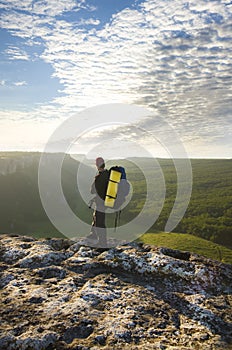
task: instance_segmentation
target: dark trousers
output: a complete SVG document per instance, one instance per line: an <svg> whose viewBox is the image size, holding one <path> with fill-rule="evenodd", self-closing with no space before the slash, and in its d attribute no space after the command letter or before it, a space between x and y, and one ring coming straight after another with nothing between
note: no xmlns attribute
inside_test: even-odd
<svg viewBox="0 0 232 350"><path fill-rule="evenodd" d="M99 242L98 242L100 246L105 247L107 246L106 234L105 215L105 211L103 210L99 211L96 209L93 214L93 218L91 232L95 235Z"/></svg>

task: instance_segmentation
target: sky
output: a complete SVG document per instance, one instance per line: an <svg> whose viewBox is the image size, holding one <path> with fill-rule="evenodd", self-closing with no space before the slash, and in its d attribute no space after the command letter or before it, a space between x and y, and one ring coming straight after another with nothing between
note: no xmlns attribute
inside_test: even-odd
<svg viewBox="0 0 232 350"><path fill-rule="evenodd" d="M190 1L178 0L35 0L0 0L0 150L11 150L42 151L51 134L66 120L86 109L105 104L120 104L141 106L149 111L149 119L142 115L137 125L120 126L120 135L126 134L136 144L144 145L153 149L155 155L160 156L165 155L155 142L151 145L150 135L137 131L143 129L157 135L157 117L162 118L178 137L189 157L211 158L232 158L232 139L231 135L232 109L232 0L194 0ZM91 149L113 136L117 141L117 127L99 127L87 133L75 146L75 152L85 153L85 148Z"/></svg>

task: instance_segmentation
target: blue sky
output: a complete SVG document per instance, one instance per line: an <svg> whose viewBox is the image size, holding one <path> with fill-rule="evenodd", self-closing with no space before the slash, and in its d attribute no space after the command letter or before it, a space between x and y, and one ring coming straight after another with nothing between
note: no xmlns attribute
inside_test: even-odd
<svg viewBox="0 0 232 350"><path fill-rule="evenodd" d="M0 0L0 150L42 150L49 136L64 120L88 107L92 107L101 104L116 103L135 104L147 108L163 118L175 131L184 145L190 157L231 157L232 153L231 129L232 115L232 2L228 0L193 1L173 0L148 0L142 1L128 0L24 0ZM93 144L97 134L103 140L106 130L95 134L88 134L83 143ZM149 129L155 131L155 123L150 118ZM137 133L136 142L143 142L144 138ZM146 120L141 120L141 125L146 126ZM112 135L117 135L114 128Z"/></svg>

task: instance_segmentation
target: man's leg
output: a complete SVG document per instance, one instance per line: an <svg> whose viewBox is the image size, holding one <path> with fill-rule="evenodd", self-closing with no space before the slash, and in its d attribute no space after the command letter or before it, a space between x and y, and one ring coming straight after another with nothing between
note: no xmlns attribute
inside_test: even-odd
<svg viewBox="0 0 232 350"><path fill-rule="evenodd" d="M94 210L93 215L92 224L90 234L85 238L92 240L96 240L98 239L97 230L96 223L97 219L96 216L97 218L96 210Z"/></svg>
<svg viewBox="0 0 232 350"><path fill-rule="evenodd" d="M96 211L96 223L97 233L99 241L98 240L98 245L103 248L107 247L106 231L105 220L105 212L103 211Z"/></svg>

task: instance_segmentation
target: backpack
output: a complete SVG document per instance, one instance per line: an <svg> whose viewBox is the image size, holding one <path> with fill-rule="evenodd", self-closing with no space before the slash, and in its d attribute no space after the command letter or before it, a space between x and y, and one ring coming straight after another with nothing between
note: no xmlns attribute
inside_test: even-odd
<svg viewBox="0 0 232 350"><path fill-rule="evenodd" d="M99 173L95 178L95 179L94 183L97 194L104 202L106 194L108 184L109 176L109 171L105 169L105 170Z"/></svg>
<svg viewBox="0 0 232 350"><path fill-rule="evenodd" d="M119 210L121 206L122 206L126 199L126 197L129 193L130 189L130 185L126 178L126 172L124 167L120 166L114 166L109 169L109 173L108 184L104 203L106 207L109 207L114 209Z"/></svg>

